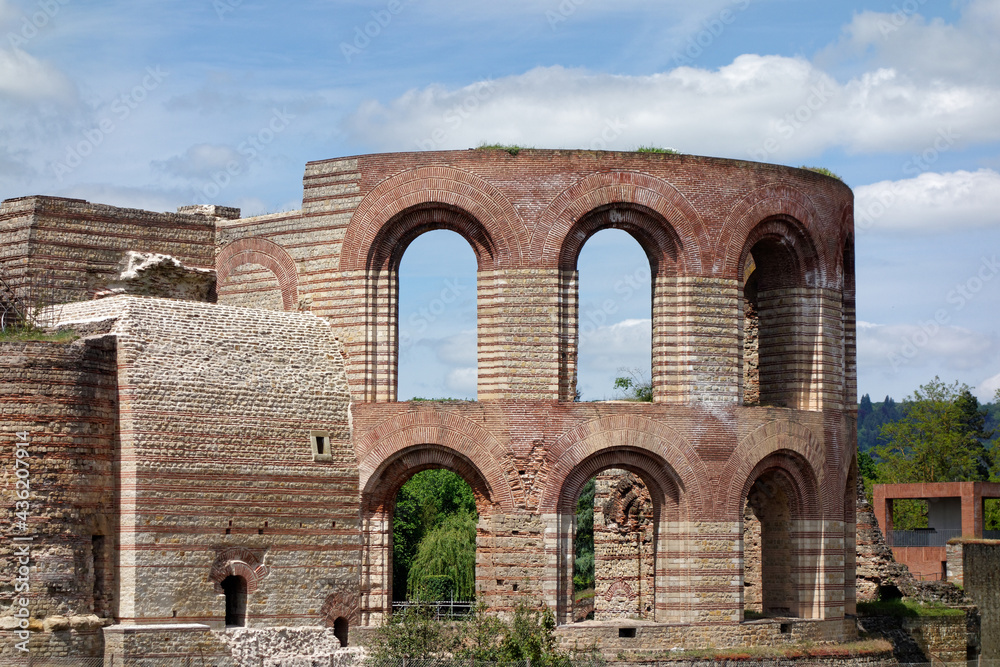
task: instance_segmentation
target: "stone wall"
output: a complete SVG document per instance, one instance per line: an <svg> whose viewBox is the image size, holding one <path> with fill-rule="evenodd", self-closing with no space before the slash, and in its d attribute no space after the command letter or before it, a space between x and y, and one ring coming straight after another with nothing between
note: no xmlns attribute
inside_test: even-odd
<svg viewBox="0 0 1000 667"><path fill-rule="evenodd" d="M1000 660L1000 543L993 541L967 541L962 543L965 591L973 599L980 611L981 625L981 659Z"/></svg>
<svg viewBox="0 0 1000 667"><path fill-rule="evenodd" d="M215 226L217 218L200 210L193 213L157 213L90 203L82 200L53 197L25 197L3 201L0 205L0 267L20 289L35 289L46 303L61 303L88 299L119 277L119 264L127 251L169 254L190 268L215 269Z"/></svg>
<svg viewBox="0 0 1000 667"><path fill-rule="evenodd" d="M101 655L100 626L110 620L115 604L114 558L116 539L116 500L114 472L118 407L115 341L107 337L66 344L45 342L0 342L0 465L4 491L0 514L3 538L0 544L0 661L10 658L18 640L12 633L24 620L33 632L29 644L33 656ZM20 600L26 600L27 618L14 617L22 614ZM17 459L18 448L27 453L27 458ZM27 492L21 501L18 492Z"/></svg>

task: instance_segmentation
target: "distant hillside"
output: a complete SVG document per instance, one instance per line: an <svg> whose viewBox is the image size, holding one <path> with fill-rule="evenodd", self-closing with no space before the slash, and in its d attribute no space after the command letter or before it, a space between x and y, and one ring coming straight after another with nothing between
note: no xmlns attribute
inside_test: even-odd
<svg viewBox="0 0 1000 667"><path fill-rule="evenodd" d="M880 429L885 424L898 421L903 417L901 405L887 395L882 402L872 402L869 395L865 393L860 402L858 408L858 452L866 452L872 449L880 443L879 438ZM1000 427L1000 403L989 403L980 406L980 411L985 417L985 428L988 433Z"/></svg>

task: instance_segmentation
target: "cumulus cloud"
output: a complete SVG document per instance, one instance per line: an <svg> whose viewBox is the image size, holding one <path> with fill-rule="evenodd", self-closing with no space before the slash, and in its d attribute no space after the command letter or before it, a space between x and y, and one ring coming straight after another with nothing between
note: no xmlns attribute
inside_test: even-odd
<svg viewBox="0 0 1000 667"><path fill-rule="evenodd" d="M72 102L76 96L75 86L62 72L19 49L0 49L0 99L19 103L55 102L63 104Z"/></svg>
<svg viewBox="0 0 1000 667"><path fill-rule="evenodd" d="M880 182L855 188L855 218L859 230L948 232L959 229L1000 227L1000 174L991 169L981 169L975 172L961 171L946 173L927 172L910 179Z"/></svg>
<svg viewBox="0 0 1000 667"><path fill-rule="evenodd" d="M973 331L962 327L938 323L930 319L914 324L897 324L885 325L858 321L858 363L869 371L893 374L912 368L930 368L930 373L945 377L991 365L1000 365L1000 340L996 334Z"/></svg>
<svg viewBox="0 0 1000 667"><path fill-rule="evenodd" d="M1000 373L987 378L980 382L976 389L975 393L981 402L993 402L1000 388Z"/></svg>
<svg viewBox="0 0 1000 667"><path fill-rule="evenodd" d="M962 128L958 142L999 139L1000 89L944 81L920 82L889 67L867 72L842 84L804 59L775 56L743 55L718 70L683 67L647 76L610 75L560 67L540 67L518 75L452 89L437 84L409 92L386 104L369 100L346 123L359 140L388 149L448 149L475 146L485 140L541 147L573 147L627 149L650 142L686 151L774 161L814 155L837 145L853 152L892 150L922 150L941 128Z"/></svg>
<svg viewBox="0 0 1000 667"><path fill-rule="evenodd" d="M464 367L451 370L447 375L445 379L445 385L447 389L455 395L459 395L469 397L475 397L477 394L477 367Z"/></svg>

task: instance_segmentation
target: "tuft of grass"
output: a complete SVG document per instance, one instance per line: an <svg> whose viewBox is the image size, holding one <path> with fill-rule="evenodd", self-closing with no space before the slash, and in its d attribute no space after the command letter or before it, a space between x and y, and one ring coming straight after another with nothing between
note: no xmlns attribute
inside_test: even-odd
<svg viewBox="0 0 1000 667"><path fill-rule="evenodd" d="M587 599L595 597L595 590L592 588L579 591L574 595L574 602L578 602Z"/></svg>
<svg viewBox="0 0 1000 667"><path fill-rule="evenodd" d="M476 150L504 150L512 156L516 156L522 150L529 148L511 144L501 144L497 143L493 144L488 144L484 142L477 147Z"/></svg>
<svg viewBox="0 0 1000 667"><path fill-rule="evenodd" d="M34 327L10 327L0 331L0 342L34 342L38 341L64 343L72 342L76 340L80 337L73 329L62 329L52 332Z"/></svg>
<svg viewBox="0 0 1000 667"><path fill-rule="evenodd" d="M841 176L824 167L814 167L803 165L799 168L833 178L842 182L844 181Z"/></svg>
<svg viewBox="0 0 1000 667"><path fill-rule="evenodd" d="M964 610L946 606L939 603L926 603L909 600L882 600L871 602L857 602L858 615L870 617L875 616L883 616L900 618L907 617L932 617L965 616Z"/></svg>
<svg viewBox="0 0 1000 667"><path fill-rule="evenodd" d="M673 148L664 148L650 145L648 146L638 146L633 152L646 153L651 153L668 154L677 155L681 153Z"/></svg>

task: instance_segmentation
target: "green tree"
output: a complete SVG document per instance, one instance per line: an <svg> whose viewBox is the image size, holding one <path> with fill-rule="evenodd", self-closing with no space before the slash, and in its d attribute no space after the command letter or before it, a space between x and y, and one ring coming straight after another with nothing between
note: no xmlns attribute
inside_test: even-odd
<svg viewBox="0 0 1000 667"><path fill-rule="evenodd" d="M426 600L439 599L445 588L439 577L449 577L456 600L473 600L475 592L476 521L470 513L459 513L448 517L438 526L431 530L421 541L409 571L407 588L409 599Z"/></svg>
<svg viewBox="0 0 1000 667"><path fill-rule="evenodd" d="M980 465L983 455L983 445L977 438L977 422L969 412L969 388L956 382L949 385L937 378L922 386L901 404L902 419L883 425L880 435L883 443L875 448L877 482L885 483L975 481L982 479L983 471ZM893 523L899 529L926 527L926 503L922 501L895 501Z"/></svg>
<svg viewBox="0 0 1000 667"><path fill-rule="evenodd" d="M652 382L646 378L640 369L636 368L629 369L625 368L619 368L618 372L624 374L616 377L614 384L615 389L622 391L624 400L642 402L652 402L653 398Z"/></svg>

